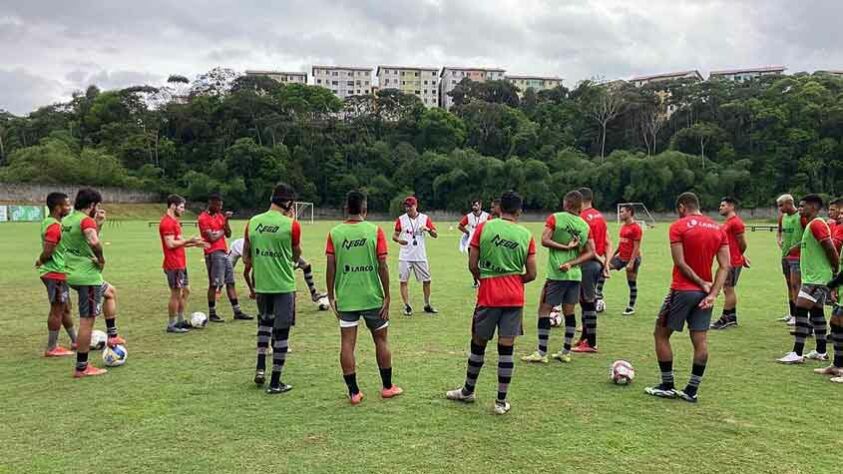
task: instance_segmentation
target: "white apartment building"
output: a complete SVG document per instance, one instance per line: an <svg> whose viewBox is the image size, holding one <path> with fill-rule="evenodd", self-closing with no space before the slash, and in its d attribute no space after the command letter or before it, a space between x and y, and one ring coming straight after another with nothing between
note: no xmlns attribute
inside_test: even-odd
<svg viewBox="0 0 843 474"><path fill-rule="evenodd" d="M393 66L379 65L376 71L376 76L378 80L378 86L379 90L395 89L407 94L418 96L427 108L439 106L438 68Z"/></svg>
<svg viewBox="0 0 843 474"><path fill-rule="evenodd" d="M552 89L562 85L562 78L551 76L539 76L517 75L508 75L504 78L509 82L517 87L519 91L519 96L523 96L527 89L534 89L535 92Z"/></svg>
<svg viewBox="0 0 843 474"><path fill-rule="evenodd" d="M762 67L739 69L711 71L709 75L709 79L719 79L736 81L741 82L757 78L762 76L775 75L781 75L786 71L786 67L782 66L769 66L765 67Z"/></svg>
<svg viewBox="0 0 843 474"><path fill-rule="evenodd" d="M290 72L282 71L260 70L248 70L244 72L248 76L265 76L284 84L296 83L303 84L307 84L307 73L303 72Z"/></svg>
<svg viewBox="0 0 843 474"><path fill-rule="evenodd" d="M630 79L630 82L634 84L636 87L640 87L646 84L681 79L691 79L697 81L703 81L702 75L696 70L691 70L687 71L683 71L651 75L637 76Z"/></svg>
<svg viewBox="0 0 843 474"><path fill-rule="evenodd" d="M439 100L440 106L446 109L450 109L453 104L452 98L447 93L452 91L457 84L466 77L477 82L483 82L487 80L503 80L506 70L498 68L449 67L445 67L440 71L439 94Z"/></svg>
<svg viewBox="0 0 843 474"><path fill-rule="evenodd" d="M372 68L366 67L317 66L313 66L312 71L313 85L324 87L328 89L338 97L342 99L353 96L366 95L372 93Z"/></svg>

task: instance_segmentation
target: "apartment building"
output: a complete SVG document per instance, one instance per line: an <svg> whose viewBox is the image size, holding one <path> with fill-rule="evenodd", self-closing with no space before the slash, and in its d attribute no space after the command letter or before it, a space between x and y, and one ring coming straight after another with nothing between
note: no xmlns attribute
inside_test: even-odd
<svg viewBox="0 0 843 474"><path fill-rule="evenodd" d="M353 96L366 95L370 94L372 90L372 68L366 67L319 66L313 66L312 71L313 85L324 87L328 89L338 97L342 99Z"/></svg>
<svg viewBox="0 0 843 474"><path fill-rule="evenodd" d="M427 108L439 106L438 68L393 66L379 65L376 71L376 76L378 80L378 86L379 90L395 89L407 94L418 96Z"/></svg>
<svg viewBox="0 0 843 474"><path fill-rule="evenodd" d="M628 81L632 83L637 87L641 87L647 84L682 79L689 79L697 81L703 81L704 79L698 70L690 70L686 71L682 71L652 75L636 76L632 78Z"/></svg>
<svg viewBox="0 0 843 474"><path fill-rule="evenodd" d="M447 95L463 78L468 78L474 81L482 82L488 80L503 80L506 70L498 68L482 68L460 67L445 67L440 71L439 86L439 102L440 106L446 109L450 109L453 104L451 97Z"/></svg>
<svg viewBox="0 0 843 474"><path fill-rule="evenodd" d="M519 90L519 96L522 96L526 90L532 88L536 92L552 89L562 85L562 79L558 77L528 76L515 75L507 75L504 79L516 86Z"/></svg>
<svg viewBox="0 0 843 474"><path fill-rule="evenodd" d="M754 79L762 76L775 75L781 75L786 71L786 67L782 66L768 66L764 67L761 67L738 69L711 71L709 75L709 80L714 79L729 80L741 82Z"/></svg>
<svg viewBox="0 0 843 474"><path fill-rule="evenodd" d="M835 76L843 76L843 70L818 70L814 72L818 73L816 74L821 74Z"/></svg>
<svg viewBox="0 0 843 474"><path fill-rule="evenodd" d="M284 84L296 83L303 84L307 84L307 73L303 72L288 72L282 71L260 70L248 70L244 72L248 76L265 76Z"/></svg>

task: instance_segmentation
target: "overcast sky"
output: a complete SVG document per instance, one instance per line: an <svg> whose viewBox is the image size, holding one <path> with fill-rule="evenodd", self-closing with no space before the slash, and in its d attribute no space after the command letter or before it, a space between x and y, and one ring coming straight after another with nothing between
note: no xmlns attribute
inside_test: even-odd
<svg viewBox="0 0 843 474"><path fill-rule="evenodd" d="M597 76L609 79L696 68L705 74L711 69L785 64L791 72L820 69L843 69L843 0L729 0L725 1L641 0L281 0L175 1L150 0L0 0L0 108L24 115L38 106L68 99L73 92L93 83L104 89L142 84L161 85L170 73L191 77L217 66L245 69L309 70L312 64L375 66L379 64L433 66L454 65L503 67L511 74L537 74L561 76L569 87L582 79Z"/></svg>

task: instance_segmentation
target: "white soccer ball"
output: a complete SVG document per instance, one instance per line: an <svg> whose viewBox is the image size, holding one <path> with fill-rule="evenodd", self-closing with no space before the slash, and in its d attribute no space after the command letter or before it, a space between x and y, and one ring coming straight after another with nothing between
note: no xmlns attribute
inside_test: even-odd
<svg viewBox="0 0 843 474"><path fill-rule="evenodd" d="M610 371L610 380L617 385L628 385L632 383L635 377L635 371L631 363L625 360L616 360L611 364Z"/></svg>
<svg viewBox="0 0 843 474"><path fill-rule="evenodd" d="M561 307L556 305L551 311L549 316L550 322L551 327L557 327L561 325L563 320L561 313Z"/></svg>
<svg viewBox="0 0 843 474"><path fill-rule="evenodd" d="M107 340L107 334L100 330L95 330L91 332L90 346L90 350L100 350L104 348L106 344Z"/></svg>
<svg viewBox="0 0 843 474"><path fill-rule="evenodd" d="M117 345L114 347L106 347L103 351L102 357L105 365L111 367L121 366L126 362L128 354L126 348L122 345Z"/></svg>
<svg viewBox="0 0 843 474"><path fill-rule="evenodd" d="M317 302L318 309L321 311L327 311L330 307L330 303L327 297L321 297Z"/></svg>
<svg viewBox="0 0 843 474"><path fill-rule="evenodd" d="M595 306L596 312L601 313L605 311L605 307L606 307L604 300L600 299L596 301Z"/></svg>
<svg viewBox="0 0 843 474"><path fill-rule="evenodd" d="M195 312L191 314L190 323L193 328L198 328L200 329L206 326L208 321L208 317L204 313L200 312Z"/></svg>

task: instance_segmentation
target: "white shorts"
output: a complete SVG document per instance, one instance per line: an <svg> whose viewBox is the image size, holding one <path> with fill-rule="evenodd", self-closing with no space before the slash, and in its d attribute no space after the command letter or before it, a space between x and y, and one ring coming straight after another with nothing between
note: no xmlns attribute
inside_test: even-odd
<svg viewBox="0 0 843 474"><path fill-rule="evenodd" d="M411 272L415 275L416 280L420 282L427 282L431 281L430 271L429 269L428 262L424 261L399 261L399 282L408 282L410 278Z"/></svg>

